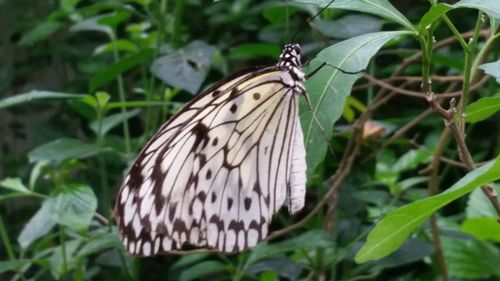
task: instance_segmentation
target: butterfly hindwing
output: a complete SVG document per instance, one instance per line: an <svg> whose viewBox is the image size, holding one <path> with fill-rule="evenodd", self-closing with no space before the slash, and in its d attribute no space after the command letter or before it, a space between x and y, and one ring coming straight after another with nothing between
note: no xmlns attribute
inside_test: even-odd
<svg viewBox="0 0 500 281"><path fill-rule="evenodd" d="M125 179L117 199L116 210L122 240L128 252L138 255L151 255L178 249L185 243L197 246L212 248L225 253L233 253L255 245L266 237L269 223L272 217L281 207L288 195L290 212L295 212L303 208L305 188L305 154L302 132L298 117L298 95L302 85L297 86L295 74L289 67L278 65L234 76L217 84L186 105L181 111L164 124L139 155Z"/></svg>

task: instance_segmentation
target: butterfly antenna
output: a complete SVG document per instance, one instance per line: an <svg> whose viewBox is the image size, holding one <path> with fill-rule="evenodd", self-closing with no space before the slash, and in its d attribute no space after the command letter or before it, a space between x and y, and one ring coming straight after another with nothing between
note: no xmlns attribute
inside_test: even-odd
<svg viewBox="0 0 500 281"><path fill-rule="evenodd" d="M319 10L319 12L317 13L311 18L306 21L306 26L308 25L322 13L327 9L329 8L329 6L336 0L333 0L329 2L329 3ZM299 29L294 35L291 41L294 42L294 41L298 34L299 34L305 29L303 28L301 29Z"/></svg>
<svg viewBox="0 0 500 281"><path fill-rule="evenodd" d="M313 119L317 124L323 136L327 142L327 146L330 154L335 157L335 153L333 148L330 142L330 139L327 134L326 131L320 122L315 113L313 109L311 101L309 96L306 91L305 93L304 91L304 96L305 96L308 107L310 112L311 112Z"/></svg>
<svg viewBox="0 0 500 281"><path fill-rule="evenodd" d="M325 62L323 62L320 66L310 72L310 73L306 75L306 79L311 77L324 67L327 66L331 67L345 74L356 75L356 74L360 74L366 72L366 69L364 69L357 71L347 71L340 68L329 63Z"/></svg>

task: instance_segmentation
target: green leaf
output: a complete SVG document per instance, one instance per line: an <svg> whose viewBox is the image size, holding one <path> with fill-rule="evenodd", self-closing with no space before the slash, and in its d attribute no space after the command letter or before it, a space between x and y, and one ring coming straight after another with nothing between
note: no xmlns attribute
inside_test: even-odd
<svg viewBox="0 0 500 281"><path fill-rule="evenodd" d="M98 148L95 144L88 144L77 139L65 138L61 138L53 141L49 143L44 144L36 148L29 152L28 156L30 162L35 162L43 160L49 160L59 162L69 158L77 158L79 159L86 158L97 154Z"/></svg>
<svg viewBox="0 0 500 281"><path fill-rule="evenodd" d="M73 32L92 31L102 32L108 35L109 38L113 38L113 31L110 27L100 23L99 22L100 19L104 18L111 14L108 14L104 15L100 15L89 18L86 19L78 22L72 26L69 30Z"/></svg>
<svg viewBox="0 0 500 281"><path fill-rule="evenodd" d="M500 261L500 250L494 246L484 242L471 239L459 239L443 237L441 241L444 254L450 277L454 277L459 278L473 280L485 279L493 276L500 277L500 269L498 261Z"/></svg>
<svg viewBox="0 0 500 281"><path fill-rule="evenodd" d="M62 25L60 22L54 21L46 21L38 24L32 29L28 33L23 36L19 42L19 46L31 46L36 43L40 41L45 39L58 30Z"/></svg>
<svg viewBox="0 0 500 281"><path fill-rule="evenodd" d="M108 226L105 226L97 232L95 230L91 235L91 240L87 243L78 251L77 255L83 257L81 256L86 256L91 255L97 253L103 252L108 249L122 249L122 243L117 232L115 227L114 231L110 232Z"/></svg>
<svg viewBox="0 0 500 281"><path fill-rule="evenodd" d="M466 219L461 226L461 230L464 232L472 235L478 239L483 240L490 240L495 242L500 243L500 225L495 217L482 217L474 218Z"/></svg>
<svg viewBox="0 0 500 281"><path fill-rule="evenodd" d="M50 232L55 225L55 222L51 219L51 215L49 211L49 207L45 201L40 208L35 214L25 225L18 237L17 240L21 248L25 249L34 241Z"/></svg>
<svg viewBox="0 0 500 281"><path fill-rule="evenodd" d="M22 182L20 178L6 178L1 181L0 182L0 186L4 188L22 193L31 193L31 189L30 191Z"/></svg>
<svg viewBox="0 0 500 281"><path fill-rule="evenodd" d="M108 116L102 120L102 123L101 134L104 135L110 130L124 121L137 115L140 113L140 109L136 109L131 111L126 112L113 114ZM99 124L98 120L94 120L90 125L90 128L97 134L99 130L98 126Z"/></svg>
<svg viewBox="0 0 500 281"><path fill-rule="evenodd" d="M73 184L58 188L52 193L50 198L45 201L48 206L49 213L54 221L77 231L83 231L87 229L96 210L97 206L97 199L93 191L89 186L81 184Z"/></svg>
<svg viewBox="0 0 500 281"><path fill-rule="evenodd" d="M425 34L426 28L440 18L450 10L454 8L450 5L443 3L439 3L437 4L432 6L424 15L421 19L421 20L419 24L418 30L420 34Z"/></svg>
<svg viewBox="0 0 500 281"><path fill-rule="evenodd" d="M498 60L498 61L490 63L483 64L478 67L483 70L484 70L485 73L495 78L498 83L500 83L500 60Z"/></svg>
<svg viewBox="0 0 500 281"><path fill-rule="evenodd" d="M215 273L227 271L227 267L224 263L217 261L204 261L184 270L180 275L179 280L182 281L190 281L204 276L211 273Z"/></svg>
<svg viewBox="0 0 500 281"><path fill-rule="evenodd" d="M8 271L15 270L21 267L26 264L28 264L32 262L32 260L28 259L18 259L16 260L4 261L0 261L0 273L3 273Z"/></svg>
<svg viewBox="0 0 500 281"><path fill-rule="evenodd" d="M305 82L312 103L313 111L326 131L327 135L331 135L334 122L341 116L344 106L345 101L351 92L352 86L356 80L360 77L359 75L345 74L331 67L325 66ZM398 31L394 32L380 32L363 35L346 40L333 45L321 51L310 64L309 71L318 67L325 62L348 71L359 71L366 68L370 60L385 43L399 36L411 34L406 31ZM302 127L304 132L304 141L307 153L307 164L309 176L313 172L318 164L323 161L327 150L327 144L324 137L307 106L305 99L301 99L301 104L300 115Z"/></svg>
<svg viewBox="0 0 500 281"><path fill-rule="evenodd" d="M495 18L500 19L500 6L498 2L498 0L463 0L453 5L453 7L458 8L466 7L469 8L474 8L480 10L481 10L490 16Z"/></svg>
<svg viewBox="0 0 500 281"><path fill-rule="evenodd" d="M472 191L477 187L491 182L500 178L500 156L494 160L469 173L443 193L409 204L391 212L378 223L375 227L368 235L367 240L360 251L356 255L356 262L361 263L371 260L379 259L389 254L398 248L417 227L425 220L435 212L452 201Z"/></svg>
<svg viewBox="0 0 500 281"><path fill-rule="evenodd" d="M412 149L407 152L399 158L395 164L391 167L391 171L398 173L414 169L419 165L425 163L429 163L432 158L432 151L425 147L417 149Z"/></svg>
<svg viewBox="0 0 500 281"><path fill-rule="evenodd" d="M79 99L84 97L85 95L65 93L52 92L48 91L38 91L34 90L36 91L31 91L26 93L20 94L13 96L0 100L0 108L5 108L13 106L24 103L30 102L34 100L57 99L72 99L76 98Z"/></svg>
<svg viewBox="0 0 500 281"><path fill-rule="evenodd" d="M482 191L481 189L474 189L469 196L468 203L467 201L466 216L467 218L488 217L494 218L498 215L496 211L487 197ZM500 184L492 183L490 186L495 189L496 193L500 195Z"/></svg>
<svg viewBox="0 0 500 281"><path fill-rule="evenodd" d="M329 5L330 8L335 9L342 9L373 14L387 19L400 24L406 28L411 31L415 31L415 27L411 24L409 20L400 13L389 1L385 0L337 0L332 3L331 4L331 0L294 0L297 2L313 4L316 4L322 7Z"/></svg>
<svg viewBox="0 0 500 281"><path fill-rule="evenodd" d="M149 59L154 56L154 51L151 49L144 49L136 53L127 57L122 58L116 63L112 65L100 72L94 75L91 79L89 83L89 92L94 92L100 87L116 78L119 75L127 71Z"/></svg>
<svg viewBox="0 0 500 281"><path fill-rule="evenodd" d="M479 122L486 119L494 114L500 110L500 96L493 97L485 97L478 100L468 105L466 109L466 121L473 123Z"/></svg>
<svg viewBox="0 0 500 281"><path fill-rule="evenodd" d="M334 38L345 39L364 34L380 31L382 27L382 21L378 18L366 15L360 14L350 14L345 16L338 19L332 21L320 20L316 20L314 23L316 28L320 31L326 36Z"/></svg>
<svg viewBox="0 0 500 281"><path fill-rule="evenodd" d="M183 48L176 51L165 56L159 57L155 59L150 69L154 75L166 83L173 86L187 91L193 94L197 93L208 72L212 57L216 50L214 47L202 41L197 40L192 42Z"/></svg>
<svg viewBox="0 0 500 281"><path fill-rule="evenodd" d="M169 270L174 271L187 266L191 265L195 263L198 263L204 260L207 260L210 254L204 253L199 253L201 254L197 254L185 255L181 257L170 266Z"/></svg>
<svg viewBox="0 0 500 281"><path fill-rule="evenodd" d="M114 52L115 50L120 51L124 51L128 53L132 53L137 52L138 48L135 44L128 40L123 39L119 39L102 45L98 47L94 50L94 55L111 52Z"/></svg>

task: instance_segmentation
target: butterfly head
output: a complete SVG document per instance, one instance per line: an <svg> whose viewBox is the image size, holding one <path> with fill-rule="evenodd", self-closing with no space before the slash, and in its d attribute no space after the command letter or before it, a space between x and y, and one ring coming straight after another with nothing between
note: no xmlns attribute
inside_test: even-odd
<svg viewBox="0 0 500 281"><path fill-rule="evenodd" d="M277 65L280 66L287 66L300 68L301 66L301 48L299 44L288 44L284 46L284 47Z"/></svg>

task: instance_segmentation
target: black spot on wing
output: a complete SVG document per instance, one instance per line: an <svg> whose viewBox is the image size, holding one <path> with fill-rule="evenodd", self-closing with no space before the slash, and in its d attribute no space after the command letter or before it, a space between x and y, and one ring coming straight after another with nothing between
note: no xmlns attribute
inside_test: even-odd
<svg viewBox="0 0 500 281"><path fill-rule="evenodd" d="M230 108L231 113L235 113L237 109L237 105L236 104L232 104L232 106Z"/></svg>
<svg viewBox="0 0 500 281"><path fill-rule="evenodd" d="M197 123L192 129L192 133L193 133L195 137L195 141L192 148L196 149L201 145L201 149L205 148L209 141L208 133L209 131L208 127L206 126L201 122Z"/></svg>

